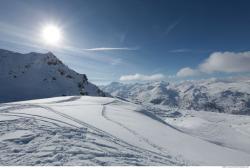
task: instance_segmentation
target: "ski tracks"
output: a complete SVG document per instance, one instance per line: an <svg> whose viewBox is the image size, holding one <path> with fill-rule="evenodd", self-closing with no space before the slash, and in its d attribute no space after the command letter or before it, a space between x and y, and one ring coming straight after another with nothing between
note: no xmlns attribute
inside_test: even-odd
<svg viewBox="0 0 250 168"><path fill-rule="evenodd" d="M148 139L144 137L135 131L121 123L108 117L106 108L107 108L106 106L116 102L117 101L111 101L111 102L103 104L102 103L102 107L103 105L101 113L104 118L109 121L121 127L129 132L135 136L140 140L145 142L150 146L156 149L160 152L162 153L160 154L161 153L157 153L163 156L168 158L172 158L172 156L171 156L167 153L166 152L163 148L155 144Z"/></svg>
<svg viewBox="0 0 250 168"><path fill-rule="evenodd" d="M55 110L52 108L44 105L32 104L8 104L7 107L8 108L0 109L1 114L10 115L29 118L40 118L41 122L42 121L44 120L42 119L51 120L52 124L53 122L57 122L65 124L67 124L72 127L74 127L79 130L79 129L83 129L82 128L74 126L74 125L50 118L38 115L34 115L16 112L10 112L13 110L23 109L34 108L41 108L54 113L77 123L81 125L87 129L90 129L94 131L96 135L100 136L108 141L111 141L116 144L130 151L132 151L146 154L153 162L152 158L156 158L160 159L159 163L162 162L169 165L169 164L173 165L182 165L187 164L187 162L174 159L171 156L154 152L149 150L137 147L124 141L119 138L104 131L89 124L77 119L73 117ZM134 135L138 137L159 150L162 150L157 147L157 146L146 139L142 137L137 133L124 125L118 122L114 121L107 117L105 113L105 106L113 103L116 101L112 101L101 105L103 106L102 112L102 116L106 119L117 124L118 125L129 131ZM77 100L79 98L72 98L71 101ZM2 107L4 106L3 104Z"/></svg>

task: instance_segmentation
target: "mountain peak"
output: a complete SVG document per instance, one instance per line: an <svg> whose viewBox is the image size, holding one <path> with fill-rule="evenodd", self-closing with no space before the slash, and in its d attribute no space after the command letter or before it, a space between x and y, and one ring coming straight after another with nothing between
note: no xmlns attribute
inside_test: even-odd
<svg viewBox="0 0 250 168"><path fill-rule="evenodd" d="M217 80L211 79L213 80L187 81L176 84L170 84L164 81L145 83L130 85L126 84L114 85L108 85L101 88L105 91L109 93L113 96L119 96L119 97L142 103L146 103L166 105L172 107L176 107L184 109L189 109L206 111L219 112L238 114L250 114L250 90L249 79L235 80L226 79L222 80Z"/></svg>
<svg viewBox="0 0 250 168"><path fill-rule="evenodd" d="M26 54L16 53L11 51L0 49L0 73L1 77L0 84L0 93L1 95L0 102L4 102L22 100L42 98L71 95L80 95L101 96L105 96L104 92L101 91L98 87L93 84L89 82L87 76L84 74L80 74L71 69L67 66L60 60L51 52L46 53L44 54L33 52Z"/></svg>

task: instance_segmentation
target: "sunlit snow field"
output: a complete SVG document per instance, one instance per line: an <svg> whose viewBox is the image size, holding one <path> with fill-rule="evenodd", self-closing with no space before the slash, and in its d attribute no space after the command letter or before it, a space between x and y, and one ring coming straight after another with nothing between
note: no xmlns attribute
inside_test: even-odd
<svg viewBox="0 0 250 168"><path fill-rule="evenodd" d="M250 161L249 134L249 117L238 115L218 114L205 112L201 113L190 111L181 111L179 115L175 116L164 117L154 115L154 111L147 111L145 107L137 105L117 99L99 97L77 96L75 97L61 97L27 101L4 104L0 104L0 164L3 165L249 165ZM161 111L161 107L153 109ZM175 111L168 111L169 114ZM213 114L217 116L209 115Z"/></svg>

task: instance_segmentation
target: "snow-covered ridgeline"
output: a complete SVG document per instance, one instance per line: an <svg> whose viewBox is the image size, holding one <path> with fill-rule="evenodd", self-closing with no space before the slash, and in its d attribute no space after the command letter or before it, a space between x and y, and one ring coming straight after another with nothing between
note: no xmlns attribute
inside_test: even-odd
<svg viewBox="0 0 250 168"><path fill-rule="evenodd" d="M142 103L148 103L156 105L166 105L172 107L176 107L184 109L189 109L209 111L229 113L238 114L250 114L250 80L246 78L247 79L227 80L214 79L195 81L187 81L177 84L173 84L166 82L139 83L131 84L125 84L114 82L109 85L100 87L105 91L111 94L111 95L131 100L135 102Z"/></svg>
<svg viewBox="0 0 250 168"><path fill-rule="evenodd" d="M57 96L76 95L104 96L105 94L96 86L88 81L86 74L80 74L74 71L61 62L57 57L50 52L45 54L35 53L22 54L0 49L0 102L5 102L31 99L51 97Z"/></svg>

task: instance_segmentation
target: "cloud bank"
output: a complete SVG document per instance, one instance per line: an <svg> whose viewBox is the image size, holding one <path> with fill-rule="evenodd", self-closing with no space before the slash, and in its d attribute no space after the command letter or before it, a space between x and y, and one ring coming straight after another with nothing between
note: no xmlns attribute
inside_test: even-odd
<svg viewBox="0 0 250 168"><path fill-rule="evenodd" d="M237 72L250 72L250 51L246 52L242 52L238 53L232 52L216 52L210 55L210 57L203 62L203 63L199 65L199 69L203 72L207 73L220 72L232 73Z"/></svg>
<svg viewBox="0 0 250 168"><path fill-rule="evenodd" d="M233 73L250 72L250 51L245 51L247 52L238 52L240 53L232 52L215 52L211 54L208 58L201 63L200 63L196 69L193 69L189 67L186 67L181 69L177 72L176 76L181 77L187 77L196 76L202 74L211 74L217 72L229 73Z"/></svg>
<svg viewBox="0 0 250 168"><path fill-rule="evenodd" d="M162 74L160 74L146 75L135 73L137 74L131 75L125 75L120 77L120 81L152 81L161 80L165 78L166 77Z"/></svg>

